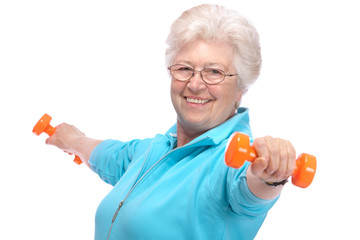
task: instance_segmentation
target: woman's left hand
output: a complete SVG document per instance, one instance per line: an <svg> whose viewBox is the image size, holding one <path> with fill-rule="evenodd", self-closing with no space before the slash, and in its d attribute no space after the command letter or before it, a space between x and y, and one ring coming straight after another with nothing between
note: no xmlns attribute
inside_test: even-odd
<svg viewBox="0 0 360 240"><path fill-rule="evenodd" d="M280 182L284 180L289 178L292 174L296 166L296 154L295 150L293 146L289 141L278 138L275 138L268 136L264 137L255 139L252 145L256 151L258 157L252 162L251 167L251 173L259 178L263 181L270 182Z"/></svg>

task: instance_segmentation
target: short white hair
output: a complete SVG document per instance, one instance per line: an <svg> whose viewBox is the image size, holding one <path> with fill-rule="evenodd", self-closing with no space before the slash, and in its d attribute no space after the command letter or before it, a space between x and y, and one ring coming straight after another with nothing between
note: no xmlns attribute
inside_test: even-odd
<svg viewBox="0 0 360 240"><path fill-rule="evenodd" d="M259 76L262 62L259 36L254 26L244 17L237 12L218 5L204 4L192 8L182 13L180 17L175 20L171 27L170 32L166 41L168 47L165 54L165 59L167 67L172 65L175 57L179 49L186 44L197 39L206 40L215 40L222 41L230 45L234 51L234 57L233 64L238 76L238 83L244 94L247 91L251 84L253 84Z"/></svg>

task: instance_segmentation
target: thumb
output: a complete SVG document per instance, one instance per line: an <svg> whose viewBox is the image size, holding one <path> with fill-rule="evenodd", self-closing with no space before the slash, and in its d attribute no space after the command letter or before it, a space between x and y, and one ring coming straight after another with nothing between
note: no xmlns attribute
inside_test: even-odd
<svg viewBox="0 0 360 240"><path fill-rule="evenodd" d="M256 176L261 176L263 172L264 172L267 167L267 160L263 157L259 157L255 159L250 166L251 168L251 172Z"/></svg>
<svg viewBox="0 0 360 240"><path fill-rule="evenodd" d="M46 144L51 144L51 141L49 136L45 141Z"/></svg>
<svg viewBox="0 0 360 240"><path fill-rule="evenodd" d="M51 136L49 136L45 141L46 144L50 145L54 145L54 138Z"/></svg>

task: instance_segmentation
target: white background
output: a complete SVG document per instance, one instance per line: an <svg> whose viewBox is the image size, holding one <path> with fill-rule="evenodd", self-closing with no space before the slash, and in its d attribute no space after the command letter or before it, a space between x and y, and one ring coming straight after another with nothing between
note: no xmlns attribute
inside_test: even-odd
<svg viewBox="0 0 360 240"><path fill-rule="evenodd" d="M32 132L33 126L44 113L52 114L54 126L64 121L75 125L89 136L100 139L112 138L124 140L149 137L164 132L177 120L169 98L169 78L164 63L165 40L172 21L185 10L204 2L195 0L171 1L85 1L75 0L53 1L5 1L0 2L0 137L1 156L0 239L93 239L95 211L99 203L111 188L85 167L74 164L71 157L54 147L44 144L46 136L37 137ZM289 184L265 221L256 239L360 239L357 220L360 213L358 200L360 183L359 178L359 96L360 15L355 1L318 1L314 0L290 1L243 0L239 1L212 1L235 9L252 20L260 33L264 63L260 78L244 97L242 105L250 108L251 122L255 137L270 135L291 140L298 152L307 152L318 156L318 170L313 184L307 189L300 189Z"/></svg>

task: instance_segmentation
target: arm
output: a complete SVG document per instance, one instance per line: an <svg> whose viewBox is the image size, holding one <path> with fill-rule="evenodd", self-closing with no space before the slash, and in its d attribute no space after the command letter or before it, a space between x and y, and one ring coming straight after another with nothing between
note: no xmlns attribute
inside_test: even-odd
<svg viewBox="0 0 360 240"><path fill-rule="evenodd" d="M251 192L256 196L263 199L272 199L278 196L283 188L283 186L273 187L274 186L269 186L264 182L280 182L290 177L296 166L296 153L294 148L290 142L279 138L273 138L268 136L261 138L255 139L252 146L254 147L258 156L252 163L250 167L248 168L246 177L248 186Z"/></svg>
<svg viewBox="0 0 360 240"><path fill-rule="evenodd" d="M83 133L74 126L64 123L62 123L56 127L56 132L46 140L46 143L52 145L56 146L66 152L79 156L84 163L89 167L88 161L93 150L102 140L97 140L86 137L84 133Z"/></svg>

